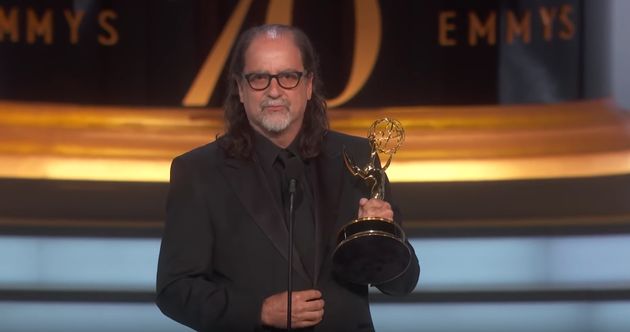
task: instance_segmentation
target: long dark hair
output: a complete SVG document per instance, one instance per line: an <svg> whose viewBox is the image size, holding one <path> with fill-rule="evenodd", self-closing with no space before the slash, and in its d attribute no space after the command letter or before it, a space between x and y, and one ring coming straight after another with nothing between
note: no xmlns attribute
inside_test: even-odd
<svg viewBox="0 0 630 332"><path fill-rule="evenodd" d="M245 63L245 52L255 37L270 31L275 31L282 34L291 32L295 44L300 51L304 68L312 76L313 84L311 98L307 103L301 130L297 137L301 156L303 158L312 158L319 154L323 138L328 128L328 121L326 113L326 102L321 92L322 86L319 71L319 61L311 42L304 32L295 27L283 25L263 25L251 28L242 33L234 47L228 70L228 83L227 94L224 104L224 116L226 124L226 129L225 133L217 137L220 145L230 157L245 159L251 158L253 145L253 129L250 125L243 105L240 101L237 82L241 79Z"/></svg>

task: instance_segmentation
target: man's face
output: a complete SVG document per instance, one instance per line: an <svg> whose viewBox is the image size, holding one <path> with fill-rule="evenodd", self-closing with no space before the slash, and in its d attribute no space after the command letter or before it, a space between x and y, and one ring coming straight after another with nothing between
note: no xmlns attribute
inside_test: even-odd
<svg viewBox="0 0 630 332"><path fill-rule="evenodd" d="M252 89L245 78L238 81L240 100L243 104L250 124L256 130L267 137L277 137L283 135L293 138L299 131L301 127L307 102L311 97L312 89L312 74L304 73L296 87L290 89L280 86L276 78L271 79L269 86L259 91ZM282 34L266 33L255 37L245 53L244 75L259 74L281 75L297 72L304 72L300 50L295 45L291 34L286 32Z"/></svg>

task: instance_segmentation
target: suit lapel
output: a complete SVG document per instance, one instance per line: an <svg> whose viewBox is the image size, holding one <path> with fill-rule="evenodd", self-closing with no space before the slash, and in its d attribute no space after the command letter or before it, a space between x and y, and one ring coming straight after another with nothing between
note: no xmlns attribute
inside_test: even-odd
<svg viewBox="0 0 630 332"><path fill-rule="evenodd" d="M315 274L315 282L328 255L332 249L331 244L337 234L336 223L338 216L340 199L346 186L342 186L343 173L345 170L342 163L340 151L336 151L341 147L333 147L332 144L327 142L324 147L323 152L316 160L316 166L315 168L317 185L314 186L314 203L316 207L315 211L317 250Z"/></svg>
<svg viewBox="0 0 630 332"><path fill-rule="evenodd" d="M223 164L223 170L225 175L242 204L249 213L252 218L269 239L284 258L288 260L288 232L285 225L282 211L273 198L272 193L266 181L261 167L256 166L256 162L226 158ZM299 275L307 280L311 280L304 268L304 267L297 251L293 247L293 260L292 265L294 269Z"/></svg>

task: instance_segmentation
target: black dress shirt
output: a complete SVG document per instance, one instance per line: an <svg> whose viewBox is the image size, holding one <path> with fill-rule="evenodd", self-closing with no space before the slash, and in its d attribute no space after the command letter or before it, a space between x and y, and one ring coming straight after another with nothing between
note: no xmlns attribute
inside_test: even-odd
<svg viewBox="0 0 630 332"><path fill-rule="evenodd" d="M292 167L298 169L297 189L294 200L294 242L307 272L313 277L315 266L316 237L315 233L314 202L312 184L315 183L313 165L300 157L297 138L285 149L280 148L265 137L256 132L254 136L254 146L255 152L275 200L284 212L285 219L284 226L288 228L289 216L288 217L289 206L288 179L287 174L297 174L296 171L286 171L287 158L292 159Z"/></svg>

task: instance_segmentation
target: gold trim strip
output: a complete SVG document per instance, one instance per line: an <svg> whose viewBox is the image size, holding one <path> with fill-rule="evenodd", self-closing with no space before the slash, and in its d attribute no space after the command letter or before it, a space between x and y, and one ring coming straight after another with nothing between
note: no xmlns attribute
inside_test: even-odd
<svg viewBox="0 0 630 332"><path fill-rule="evenodd" d="M542 157L513 158L509 159L492 158L477 160L437 160L415 161L394 161L387 171L388 176L392 182L432 182L455 181L494 181L501 180L534 179L569 178L630 174L630 150L616 152Z"/></svg>
<svg viewBox="0 0 630 332"><path fill-rule="evenodd" d="M331 128L362 137L374 119L387 115L400 120L406 128L407 139L388 171L388 175L393 182L486 181L501 180L582 177L630 174L630 115L617 108L608 99L543 105L485 106L427 106L388 108L330 110ZM146 108L0 101L0 177L25 178L116 181L168 181L170 160L175 156L213 140L216 134L222 132L222 111L179 108Z"/></svg>
<svg viewBox="0 0 630 332"><path fill-rule="evenodd" d="M67 180L112 181L145 182L169 182L170 159L164 160L111 159L103 158L73 158L49 156L22 156L0 155L0 177L9 178Z"/></svg>
<svg viewBox="0 0 630 332"><path fill-rule="evenodd" d="M519 159L452 160L436 161L401 161L392 163L387 173L391 182L433 182L456 181L486 181L531 179L571 178L630 174L630 150L612 153L590 154L579 156L565 156ZM66 180L165 182L169 181L170 158L159 160L145 160L122 158L111 159L103 158L77 158L31 155L27 156L13 155L0 155L0 177L9 178L28 178Z"/></svg>

